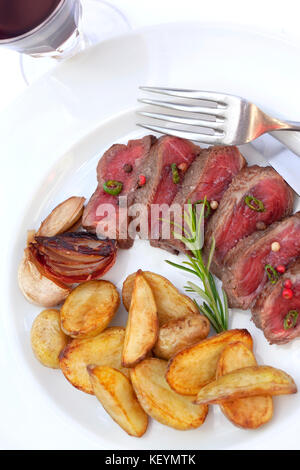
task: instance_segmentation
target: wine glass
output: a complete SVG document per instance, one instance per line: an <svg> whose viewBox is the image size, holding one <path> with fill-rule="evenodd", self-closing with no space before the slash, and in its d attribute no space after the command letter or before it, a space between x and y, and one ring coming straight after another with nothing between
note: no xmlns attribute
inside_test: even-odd
<svg viewBox="0 0 300 470"><path fill-rule="evenodd" d="M103 0L0 0L0 46L7 47L20 53L20 64L23 77L27 84L31 83L54 66L59 61L67 59L82 50L105 39L129 30L130 26L124 15L114 6Z"/></svg>

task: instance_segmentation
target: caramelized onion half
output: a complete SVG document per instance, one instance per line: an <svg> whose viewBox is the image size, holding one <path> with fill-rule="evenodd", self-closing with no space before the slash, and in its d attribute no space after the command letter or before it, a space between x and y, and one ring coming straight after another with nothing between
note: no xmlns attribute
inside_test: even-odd
<svg viewBox="0 0 300 470"><path fill-rule="evenodd" d="M31 259L42 274L51 279L62 282L66 284L80 283L86 281L100 278L115 264L117 247L115 240L106 239L104 240L98 239L96 235L86 232L68 232L66 233L51 237L35 236L34 242L30 243L29 248Z"/></svg>

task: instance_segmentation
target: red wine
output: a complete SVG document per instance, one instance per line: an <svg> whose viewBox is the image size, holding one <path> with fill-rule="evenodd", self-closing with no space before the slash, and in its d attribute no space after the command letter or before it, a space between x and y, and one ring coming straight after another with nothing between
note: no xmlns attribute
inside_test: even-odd
<svg viewBox="0 0 300 470"><path fill-rule="evenodd" d="M60 2L62 0L0 0L0 40L13 38L21 35L33 29L40 24L53 12Z"/></svg>

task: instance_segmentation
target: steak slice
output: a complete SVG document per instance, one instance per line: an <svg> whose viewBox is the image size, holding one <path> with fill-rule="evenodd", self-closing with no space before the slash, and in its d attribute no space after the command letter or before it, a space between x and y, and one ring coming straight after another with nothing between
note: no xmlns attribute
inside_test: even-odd
<svg viewBox="0 0 300 470"><path fill-rule="evenodd" d="M263 231L256 232L240 241L234 248L227 253L224 262L224 267L222 279L224 288L228 296L229 304L232 307L239 307L243 309L247 309L252 306L255 300L262 290L265 285L268 281L268 276L265 269L266 265L270 265L275 268L279 265L287 266L291 262L300 256L300 211L292 216L287 218L280 222L276 222ZM275 252L271 250L271 244L278 241L280 245L280 250Z"/></svg>
<svg viewBox="0 0 300 470"><path fill-rule="evenodd" d="M258 298L252 310L252 318L255 324L258 328L262 329L267 340L271 343L280 344L284 344L297 337L300 337L300 257L295 262L291 264L280 280L274 285L270 283L267 284ZM288 278L292 284L293 297L289 299L282 298L282 292L284 287L284 283ZM287 315L291 317L291 322L287 322ZM294 312L294 319L292 314L288 312Z"/></svg>
<svg viewBox="0 0 300 470"><path fill-rule="evenodd" d="M178 191L184 179L186 172L196 157L200 153L201 149L190 141L171 136L162 136L153 147L151 152L152 158L148 161L143 170L143 174L147 177L145 186L137 190L135 199L135 203L142 203L147 205L148 209L148 214L150 238L156 240L159 236L161 224L159 218L159 214L151 220L151 211L154 215L154 204L157 207L162 204L170 206ZM178 181L176 184L173 179L172 164L176 165L178 172Z"/></svg>
<svg viewBox="0 0 300 470"><path fill-rule="evenodd" d="M172 202L182 205L186 204L189 199L193 203L202 199L206 196L208 201L215 200L219 202L231 182L233 177L246 165L246 161L239 151L237 147L233 146L214 146L207 149L202 150L200 155L191 166L185 177L180 189Z"/></svg>
<svg viewBox="0 0 300 470"><path fill-rule="evenodd" d="M127 145L115 144L107 150L99 161L97 168L98 187L92 196L84 211L82 222L83 227L90 231L97 232L98 236L107 236L107 233L99 222L103 221L107 222L107 226L114 227L116 221L116 238L120 248L131 248L133 241L128 234L128 222L127 209L133 203L135 191L138 186L138 179L141 167L150 157L150 151L151 147L156 140L154 136L147 136L141 139L129 141ZM117 195L111 195L104 191L103 184L110 180L118 181L123 183L122 191ZM104 209L104 204L110 204L115 211L116 216L115 220L114 214L103 213ZM121 198L122 197L122 204L120 205ZM126 195L127 200L123 199Z"/></svg>
<svg viewBox="0 0 300 470"><path fill-rule="evenodd" d="M187 172L177 193L171 204L178 204L183 207L190 199L191 203L201 200L206 196L208 201L214 200L219 202L230 184L234 176L246 165L246 162L236 146L215 146L204 150L197 156ZM167 249L173 248L178 251L185 251L185 246L178 240L171 236L170 240L157 240L155 245Z"/></svg>
<svg viewBox="0 0 300 470"><path fill-rule="evenodd" d="M294 193L279 174L272 167L262 167L256 165L244 168L236 175L228 189L225 193L216 212L209 221L206 230L204 256L207 257L210 247L210 239L214 236L216 244L215 252L212 264L211 269L217 276L221 276L223 261L225 256L240 240L246 237L262 227L263 229L274 222L280 220L286 216L291 214L293 209ZM264 208L263 213L249 208L245 201L246 196L252 196L262 201Z"/></svg>

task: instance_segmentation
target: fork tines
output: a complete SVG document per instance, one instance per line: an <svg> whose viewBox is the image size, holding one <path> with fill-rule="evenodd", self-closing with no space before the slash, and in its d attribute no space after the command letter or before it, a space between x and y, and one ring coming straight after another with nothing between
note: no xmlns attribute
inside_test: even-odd
<svg viewBox="0 0 300 470"><path fill-rule="evenodd" d="M223 126L225 117L223 112L226 108L226 103L224 100L224 95L216 93L172 88L146 87L140 87L141 90L150 93L157 93L174 97L177 101L164 101L146 98L137 100L143 104L176 111L176 115L145 111L139 111L137 114L147 119L153 119L180 125L180 127L170 127L162 125L155 125L150 122L139 122L138 125L155 132L172 135L209 144L219 143L224 135ZM198 104L184 102L177 100L182 98L189 100L197 100L202 102ZM195 114L200 115L200 119L195 117ZM193 126L190 128L185 126Z"/></svg>

